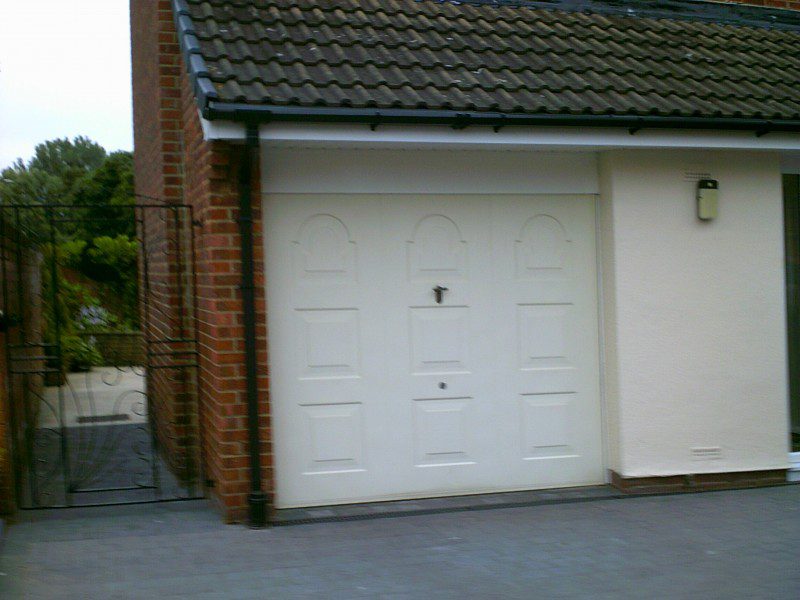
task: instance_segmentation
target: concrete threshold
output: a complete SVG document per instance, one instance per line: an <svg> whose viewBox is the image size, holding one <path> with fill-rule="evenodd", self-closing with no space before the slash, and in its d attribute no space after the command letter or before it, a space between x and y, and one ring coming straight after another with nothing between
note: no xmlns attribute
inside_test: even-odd
<svg viewBox="0 0 800 600"><path fill-rule="evenodd" d="M273 510L269 524L273 526L285 526L332 522L365 520L469 511L476 511L586 502L605 500L633 499L647 497L681 495L689 493L717 493L740 489L759 489L752 486L733 487L725 489L699 489L691 492L683 491L674 491L643 493L625 493L609 485L592 486L443 497L299 508ZM788 482L758 487L779 487L793 484Z"/></svg>
<svg viewBox="0 0 800 600"><path fill-rule="evenodd" d="M283 509L275 510L270 521L271 525L278 526L397 517L443 513L533 506L550 504L571 503L627 497L627 495L608 485L538 490L481 494L352 504Z"/></svg>

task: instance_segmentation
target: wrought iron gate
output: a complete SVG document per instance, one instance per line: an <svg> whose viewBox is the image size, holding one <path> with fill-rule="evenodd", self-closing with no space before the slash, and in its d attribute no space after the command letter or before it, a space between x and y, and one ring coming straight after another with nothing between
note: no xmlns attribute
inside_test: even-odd
<svg viewBox="0 0 800 600"><path fill-rule="evenodd" d="M145 502L201 496L196 321L193 223L191 207L181 205L139 204L128 206L81 207L60 205L0 206L1 294L13 462L18 504L23 508L33 508ZM86 228L100 235L86 242ZM113 237L113 232L128 228L128 235Z"/></svg>

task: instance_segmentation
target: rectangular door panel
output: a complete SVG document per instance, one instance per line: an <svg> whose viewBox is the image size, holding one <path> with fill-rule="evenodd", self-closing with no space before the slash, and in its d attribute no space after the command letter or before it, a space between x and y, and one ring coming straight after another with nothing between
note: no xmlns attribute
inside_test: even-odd
<svg viewBox="0 0 800 600"><path fill-rule="evenodd" d="M491 464L493 460L491 386L488 376L491 353L489 306L489 287L491 244L490 231L486 224L490 213L488 204L474 198L445 196L396 197L387 209L387 272L398 275L387 281L387 371L391 396L389 409L400 431L410 430L407 436L397 435L395 465L398 489L403 493L420 496L467 492L491 487Z"/></svg>
<svg viewBox="0 0 800 600"><path fill-rule="evenodd" d="M378 452L381 433L375 427L384 412L380 390L383 367L382 309L375 296L374 276L381 270L381 203L349 197L290 196L267 199L264 212L270 372L274 447L279 505L286 506L335 503L351 497L371 497L381 490L375 485L383 468Z"/></svg>
<svg viewBox="0 0 800 600"><path fill-rule="evenodd" d="M505 372L498 386L503 422L519 422L512 435L502 441L505 485L539 487L599 483L603 482L601 427L599 396L599 365L594 197L539 196L532 198L509 198L497 204L493 213L494 259L502 286L508 289L507 297L495 316L498 323L499 369Z"/></svg>

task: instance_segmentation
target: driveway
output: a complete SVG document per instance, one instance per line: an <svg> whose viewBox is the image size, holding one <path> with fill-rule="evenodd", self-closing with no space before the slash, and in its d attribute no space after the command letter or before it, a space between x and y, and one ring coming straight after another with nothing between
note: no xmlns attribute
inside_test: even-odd
<svg viewBox="0 0 800 600"><path fill-rule="evenodd" d="M0 599L168 598L218 599L369 598L520 598L699 598L800 599L800 485L775 488L616 500L307 525L258 530L222 524L202 501L23 513L21 522L11 526L0 559Z"/></svg>

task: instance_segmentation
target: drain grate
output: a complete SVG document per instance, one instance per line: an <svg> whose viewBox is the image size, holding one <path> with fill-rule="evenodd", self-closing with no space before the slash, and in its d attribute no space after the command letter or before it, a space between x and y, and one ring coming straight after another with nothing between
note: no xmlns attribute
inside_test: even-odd
<svg viewBox="0 0 800 600"><path fill-rule="evenodd" d="M109 414L107 415L79 416L77 419L77 423L81 424L92 423L104 423L126 421L130 420L130 414Z"/></svg>

